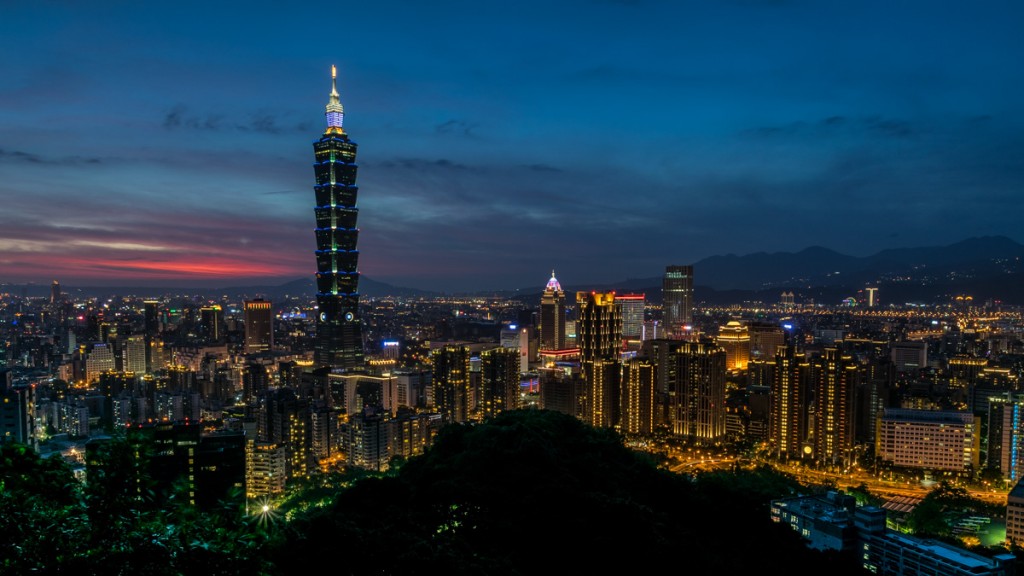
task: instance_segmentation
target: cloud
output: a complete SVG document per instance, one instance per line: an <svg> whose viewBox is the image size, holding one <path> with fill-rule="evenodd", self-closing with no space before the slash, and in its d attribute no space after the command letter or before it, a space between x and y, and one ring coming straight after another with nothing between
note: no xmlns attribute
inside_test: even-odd
<svg viewBox="0 0 1024 576"><path fill-rule="evenodd" d="M49 158L33 153L15 150L8 150L0 149L0 161L8 160L12 162L20 162L32 164L60 164L64 165L75 164L99 164L102 162L100 158L94 157L69 156L58 158Z"/></svg>
<svg viewBox="0 0 1024 576"><path fill-rule="evenodd" d="M435 132L442 134L453 134L471 137L477 136L472 131L479 126L476 124L471 124L462 120L451 119L435 126Z"/></svg>
<svg viewBox="0 0 1024 576"><path fill-rule="evenodd" d="M859 137L870 138L892 138L907 139L916 137L925 133L926 129L923 124L904 119L888 118L878 115L854 117L836 115L826 117L814 122L796 121L786 124L755 127L742 131L740 136L759 138L802 138L823 139Z"/></svg>
<svg viewBox="0 0 1024 576"><path fill-rule="evenodd" d="M296 132L306 132L310 130L311 122L305 121L291 124L287 119L288 115L265 110L259 110L248 113L244 119L233 119L229 116L220 113L202 114L189 113L188 108L183 104L178 103L165 113L162 125L167 130L184 129L210 131L227 131L256 132L270 134L276 134Z"/></svg>

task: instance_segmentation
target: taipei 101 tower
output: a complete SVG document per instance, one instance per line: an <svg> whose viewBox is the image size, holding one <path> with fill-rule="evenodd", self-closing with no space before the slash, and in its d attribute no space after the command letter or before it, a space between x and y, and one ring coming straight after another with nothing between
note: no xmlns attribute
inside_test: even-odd
<svg viewBox="0 0 1024 576"><path fill-rule="evenodd" d="M314 166L315 178L316 255L317 267L316 277L318 310L314 361L317 366L350 369L364 367L361 321L359 314L357 229L356 143L350 140L343 128L344 113L336 84L336 68L332 65L332 88L326 108L326 129L320 139L314 142L315 160Z"/></svg>

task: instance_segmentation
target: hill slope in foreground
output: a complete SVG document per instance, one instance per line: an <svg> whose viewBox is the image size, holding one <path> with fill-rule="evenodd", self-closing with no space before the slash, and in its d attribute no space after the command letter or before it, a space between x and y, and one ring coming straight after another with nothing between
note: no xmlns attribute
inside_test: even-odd
<svg viewBox="0 0 1024 576"><path fill-rule="evenodd" d="M698 574L763 573L772 562L784 562L788 574L862 574L854 559L809 550L790 527L772 523L769 514L769 499L787 495L796 485L767 471L712 474L694 481L655 466L650 460L624 446L611 431L593 428L563 413L537 410L508 411L481 425L449 425L425 455L411 459L393 476L363 479L338 495L331 504L290 522L274 563L291 574L313 573L322 552L330 549L351 574L602 574L616 567L629 567L629 573L664 571Z"/></svg>

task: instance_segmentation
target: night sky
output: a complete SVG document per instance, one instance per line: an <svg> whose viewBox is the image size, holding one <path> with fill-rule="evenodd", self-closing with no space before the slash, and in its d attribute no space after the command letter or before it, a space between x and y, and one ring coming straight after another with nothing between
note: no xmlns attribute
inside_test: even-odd
<svg viewBox="0 0 1024 576"><path fill-rule="evenodd" d="M1018 0L973 2L724 1L368 2L63 2L9 0L0 5L0 282L218 287L250 283L274 284L314 275L313 142L323 132L331 65L336 64L346 130L359 147L360 270L365 277L402 286L449 291L543 287L553 268L564 286L660 276L668 264L690 264L715 254L795 251L815 244L860 257L885 248L950 244L971 236L1000 234L1019 241L1024 197L1024 5Z"/></svg>

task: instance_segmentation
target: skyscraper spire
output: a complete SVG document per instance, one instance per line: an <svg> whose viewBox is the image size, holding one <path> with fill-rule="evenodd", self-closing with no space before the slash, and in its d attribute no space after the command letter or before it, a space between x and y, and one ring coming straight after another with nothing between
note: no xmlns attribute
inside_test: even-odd
<svg viewBox="0 0 1024 576"><path fill-rule="evenodd" d="M317 365L335 368L353 369L363 367L364 356L359 308L358 229L356 145L342 129L343 110L336 87L336 68L332 67L332 90L326 113L328 127L319 140L313 143L315 158L314 168L315 180L316 253L317 271L316 275L318 308L317 325L317 337L314 359Z"/></svg>
<svg viewBox="0 0 1024 576"><path fill-rule="evenodd" d="M336 80L337 76L336 66L332 65L331 69L332 73L332 87L325 113L328 127L326 133L344 133L343 127L344 111L337 88L337 84Z"/></svg>
<svg viewBox="0 0 1024 576"><path fill-rule="evenodd" d="M552 275L545 288L546 291L562 291L560 284L555 276L555 272L556 271L552 270Z"/></svg>

